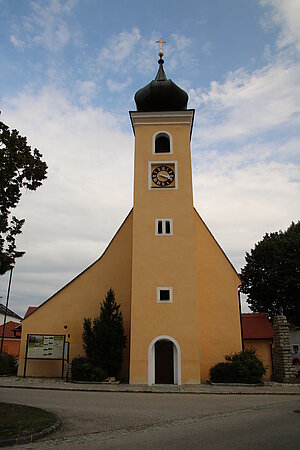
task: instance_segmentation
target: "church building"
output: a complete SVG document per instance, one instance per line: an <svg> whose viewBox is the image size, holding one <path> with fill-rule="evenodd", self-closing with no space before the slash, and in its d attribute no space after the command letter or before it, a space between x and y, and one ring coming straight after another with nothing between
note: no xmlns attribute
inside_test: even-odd
<svg viewBox="0 0 300 450"><path fill-rule="evenodd" d="M83 320L87 317L93 318L99 315L99 306L110 288L114 289L117 302L121 305L127 342L121 376L133 384L198 384L209 378L209 369L218 362L224 361L224 355L242 350L240 308L238 295L239 277L232 265L193 206L191 155L190 145L195 110L187 108L188 94L165 76L162 47L160 48L157 74L155 79L135 94L136 111L129 112L135 139L134 177L134 198L133 207L101 257L41 305L22 322L22 337L19 368L19 375L23 375L27 334L67 335L70 342L70 362L73 357L84 354L82 339ZM32 360L27 361L26 376L60 376L61 362Z"/></svg>

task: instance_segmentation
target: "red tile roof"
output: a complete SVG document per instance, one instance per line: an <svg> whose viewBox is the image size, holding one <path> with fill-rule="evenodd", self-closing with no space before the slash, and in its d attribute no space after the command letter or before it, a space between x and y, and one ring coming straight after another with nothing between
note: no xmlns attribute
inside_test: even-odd
<svg viewBox="0 0 300 450"><path fill-rule="evenodd" d="M20 338L20 332L17 332L15 336L15 334L13 330L20 324L17 322L12 321L8 321L5 325L5 332L4 337L7 338ZM2 336L3 328L3 323L0 327L0 337Z"/></svg>
<svg viewBox="0 0 300 450"><path fill-rule="evenodd" d="M271 325L265 313L242 313L243 337L245 339L273 339L273 330Z"/></svg>
<svg viewBox="0 0 300 450"><path fill-rule="evenodd" d="M29 306L25 314L24 319L34 312L38 307L33 306Z"/></svg>

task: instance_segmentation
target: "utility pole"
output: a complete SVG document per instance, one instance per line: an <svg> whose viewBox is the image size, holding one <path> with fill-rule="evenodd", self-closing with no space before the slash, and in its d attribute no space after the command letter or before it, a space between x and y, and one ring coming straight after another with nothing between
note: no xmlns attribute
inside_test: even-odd
<svg viewBox="0 0 300 450"><path fill-rule="evenodd" d="M8 288L7 294L5 311L3 327L2 334L0 350L0 354L2 354L3 346L4 343L5 329L6 320L8 307L10 293L11 285L13 270L13 266L10 271L9 283Z"/></svg>

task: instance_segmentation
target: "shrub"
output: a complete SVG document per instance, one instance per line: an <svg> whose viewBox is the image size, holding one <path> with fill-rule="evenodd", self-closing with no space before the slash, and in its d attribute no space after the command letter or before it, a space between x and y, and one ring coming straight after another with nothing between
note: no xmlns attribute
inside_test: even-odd
<svg viewBox="0 0 300 450"><path fill-rule="evenodd" d="M241 352L225 356L226 362L218 363L210 369L210 381L217 383L249 383L253 384L261 382L263 375L267 372L262 362L258 357L255 349L251 348Z"/></svg>
<svg viewBox="0 0 300 450"><path fill-rule="evenodd" d="M100 367L95 365L91 359L83 357L75 357L72 361L71 367L72 371L72 380L77 381L103 381L108 377L107 372Z"/></svg>
<svg viewBox="0 0 300 450"><path fill-rule="evenodd" d="M0 353L0 375L16 375L17 373L17 360L15 356L11 354L4 353Z"/></svg>
<svg viewBox="0 0 300 450"><path fill-rule="evenodd" d="M299 365L300 363L300 359L298 357L294 357L296 358L293 358L292 363L294 365Z"/></svg>

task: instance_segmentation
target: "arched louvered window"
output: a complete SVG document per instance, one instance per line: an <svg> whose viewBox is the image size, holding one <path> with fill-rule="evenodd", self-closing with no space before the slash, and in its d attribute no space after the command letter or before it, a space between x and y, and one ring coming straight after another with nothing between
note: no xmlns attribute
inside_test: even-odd
<svg viewBox="0 0 300 450"><path fill-rule="evenodd" d="M155 153L171 153L171 147L170 136L166 133L160 133L155 136L154 154Z"/></svg>

